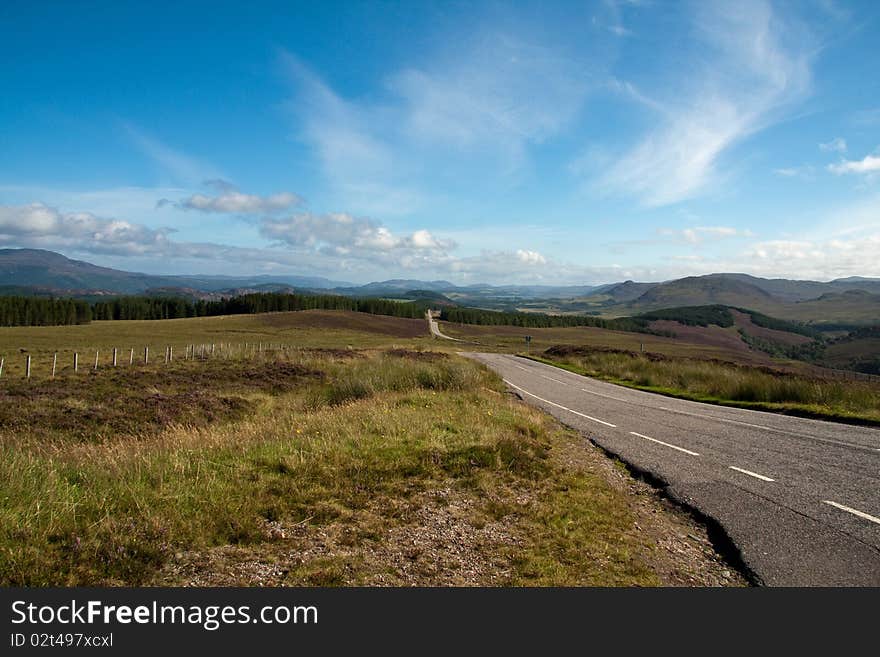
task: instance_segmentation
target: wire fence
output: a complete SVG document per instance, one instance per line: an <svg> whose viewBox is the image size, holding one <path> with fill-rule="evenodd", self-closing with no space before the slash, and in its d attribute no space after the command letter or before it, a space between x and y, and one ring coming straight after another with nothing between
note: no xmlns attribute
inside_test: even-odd
<svg viewBox="0 0 880 657"><path fill-rule="evenodd" d="M52 379L68 376L92 373L107 369L130 368L167 365L179 362L239 359L288 351L295 348L286 343L260 342L250 342L236 343L222 342L218 343L185 343L84 349L60 349L56 351L30 351L20 348L17 354L0 356L0 380L19 379Z"/></svg>

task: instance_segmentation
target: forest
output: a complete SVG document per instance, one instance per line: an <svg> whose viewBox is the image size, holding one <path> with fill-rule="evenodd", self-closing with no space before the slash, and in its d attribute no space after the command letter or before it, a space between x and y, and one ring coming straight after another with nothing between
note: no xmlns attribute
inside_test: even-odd
<svg viewBox="0 0 880 657"><path fill-rule="evenodd" d="M82 300L10 296L0 297L0 326L40 326L85 324L91 321L175 319L179 318L307 310L344 310L417 319L423 316L427 307L425 303L407 303L377 298L356 298L333 295L313 295L262 293L239 296L213 301L191 301L183 298L135 296L118 297L90 304Z"/></svg>

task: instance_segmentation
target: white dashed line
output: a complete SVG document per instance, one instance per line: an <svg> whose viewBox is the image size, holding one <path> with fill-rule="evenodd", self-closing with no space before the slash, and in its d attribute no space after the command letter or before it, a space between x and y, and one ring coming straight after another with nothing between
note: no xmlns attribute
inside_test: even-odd
<svg viewBox="0 0 880 657"><path fill-rule="evenodd" d="M734 466L729 466L731 469L739 472L756 478L768 482L774 482L775 480L771 478L751 471Z"/></svg>
<svg viewBox="0 0 880 657"><path fill-rule="evenodd" d="M556 403L538 396L514 384L507 379L503 379L503 381L512 387L520 391L541 401L571 413L609 427L615 428L618 426L599 419L579 412Z"/></svg>
<svg viewBox="0 0 880 657"><path fill-rule="evenodd" d="M528 371L527 369L518 365L515 365L513 366L523 371Z"/></svg>
<svg viewBox="0 0 880 657"><path fill-rule="evenodd" d="M864 519L877 524L880 524L880 518L878 518L863 512L829 500L823 500L824 503L857 516Z"/></svg>
<svg viewBox="0 0 880 657"><path fill-rule="evenodd" d="M568 383L555 378L544 375L540 375L542 378L556 382L566 386L569 385Z"/></svg>
<svg viewBox="0 0 880 657"><path fill-rule="evenodd" d="M624 399L622 398L604 394L593 391L587 389L581 388L581 390L590 394L597 396L614 400L626 403L632 403L631 400Z"/></svg>
<svg viewBox="0 0 880 657"><path fill-rule="evenodd" d="M694 456L699 456L699 454L690 450L677 446L661 441L639 433L633 432L629 432L630 434L662 445L671 448L688 454Z"/></svg>

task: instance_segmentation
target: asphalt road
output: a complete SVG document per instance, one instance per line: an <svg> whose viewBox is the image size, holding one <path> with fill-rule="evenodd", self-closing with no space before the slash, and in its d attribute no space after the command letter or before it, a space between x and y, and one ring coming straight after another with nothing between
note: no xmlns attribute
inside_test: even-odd
<svg viewBox="0 0 880 657"><path fill-rule="evenodd" d="M664 481L672 497L718 522L739 551L743 562L761 584L780 586L880 586L880 430L680 400L613 385L522 358L504 354L466 353L497 371L524 400L552 414L622 460Z"/></svg>

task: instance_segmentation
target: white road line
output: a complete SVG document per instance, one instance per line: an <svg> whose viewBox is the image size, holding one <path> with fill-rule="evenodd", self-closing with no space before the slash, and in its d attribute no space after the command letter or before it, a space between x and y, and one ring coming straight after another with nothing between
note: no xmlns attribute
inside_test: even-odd
<svg viewBox="0 0 880 657"><path fill-rule="evenodd" d="M791 431L762 425L705 414L691 412L665 407L656 407L644 406L647 408L655 408L658 410L725 423L753 428L793 437L804 438L815 441L849 448L873 451L873 448L844 441L840 441L823 437ZM736 408L734 407L722 407L725 408Z"/></svg>
<svg viewBox="0 0 880 657"><path fill-rule="evenodd" d="M729 466L730 469L734 470L739 472L756 478L768 482L774 482L775 480L771 478L751 471L734 466Z"/></svg>
<svg viewBox="0 0 880 657"><path fill-rule="evenodd" d="M632 403L632 401L617 397L612 396L582 388L581 390L590 394L597 396L614 400L626 403Z"/></svg>
<svg viewBox="0 0 880 657"><path fill-rule="evenodd" d="M518 365L515 365L513 366L523 371L528 371L527 369Z"/></svg>
<svg viewBox="0 0 880 657"><path fill-rule="evenodd" d="M599 419L579 412L556 403L538 396L514 384L507 379L503 379L503 381L512 387L526 394L551 405L576 415L612 428L616 428L618 426Z"/></svg>
<svg viewBox="0 0 880 657"><path fill-rule="evenodd" d="M559 383L563 385L569 385L568 383L555 378L544 375L539 375L543 378Z"/></svg>
<svg viewBox="0 0 880 657"><path fill-rule="evenodd" d="M824 500L824 503L832 506L874 523L880 524L880 518L875 517L866 513L860 511L832 501Z"/></svg>
<svg viewBox="0 0 880 657"><path fill-rule="evenodd" d="M633 432L628 432L631 434L644 439L654 442L679 451L686 453L693 456L699 456L699 454L690 450L677 446L661 441L639 433Z"/></svg>

